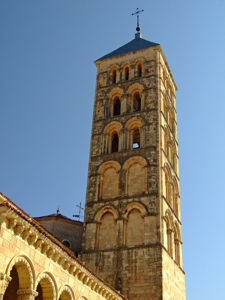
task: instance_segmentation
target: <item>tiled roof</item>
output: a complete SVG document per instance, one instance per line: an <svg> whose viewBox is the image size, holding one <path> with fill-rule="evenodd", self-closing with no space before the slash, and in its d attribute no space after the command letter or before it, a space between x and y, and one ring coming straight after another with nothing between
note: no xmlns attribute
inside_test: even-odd
<svg viewBox="0 0 225 300"><path fill-rule="evenodd" d="M116 56L122 55L127 53L136 51L152 47L159 45L160 44L156 43L146 40L141 37L139 33L138 32L135 36L135 39L132 40L126 44L115 50L107 54L96 60L97 61Z"/></svg>

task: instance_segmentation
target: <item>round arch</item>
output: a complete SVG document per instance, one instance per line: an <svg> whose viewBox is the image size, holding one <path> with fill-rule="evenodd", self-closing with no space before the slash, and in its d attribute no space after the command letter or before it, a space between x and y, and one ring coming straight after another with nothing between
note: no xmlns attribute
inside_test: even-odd
<svg viewBox="0 0 225 300"><path fill-rule="evenodd" d="M108 161L103 163L102 163L99 168L98 170L98 174L103 174L105 171L106 170L109 168L113 167L118 173L121 168L121 164L120 166L119 162L115 161Z"/></svg>
<svg viewBox="0 0 225 300"><path fill-rule="evenodd" d="M12 258L7 267L5 272L7 276L10 276L10 273L13 267L15 267L18 273L19 281L19 288L21 289L25 289L29 288L33 289L34 287L35 272L34 269L33 265L30 259L25 255L17 255Z"/></svg>
<svg viewBox="0 0 225 300"><path fill-rule="evenodd" d="M62 300L75 300L75 297L72 289L69 285L65 285L61 287L58 294L59 294L59 299Z"/></svg>
<svg viewBox="0 0 225 300"><path fill-rule="evenodd" d="M133 203L129 203L126 207L123 212L123 217L126 218L127 218L129 214L133 209L137 209L142 215L143 216L147 214L147 210L143 204L139 202L131 202Z"/></svg>
<svg viewBox="0 0 225 300"><path fill-rule="evenodd" d="M137 163L141 165L142 167L146 167L147 165L147 161L144 157L140 156L132 156L134 157L130 157L128 160L124 161L126 162L124 163L122 168L126 170L130 168L133 164Z"/></svg>
<svg viewBox="0 0 225 300"><path fill-rule="evenodd" d="M117 217L118 219L118 211L112 206L107 205L103 207L99 210L97 212L95 215L94 220L100 222L103 215L107 213L111 213L116 221Z"/></svg>
<svg viewBox="0 0 225 300"><path fill-rule="evenodd" d="M39 291L38 290L38 288L41 288L42 292L43 300L48 299L50 299L47 297L51 297L52 300L58 299L57 298L57 285L54 276L50 273L46 271L45 271L41 273L37 277L35 285L35 290Z"/></svg>

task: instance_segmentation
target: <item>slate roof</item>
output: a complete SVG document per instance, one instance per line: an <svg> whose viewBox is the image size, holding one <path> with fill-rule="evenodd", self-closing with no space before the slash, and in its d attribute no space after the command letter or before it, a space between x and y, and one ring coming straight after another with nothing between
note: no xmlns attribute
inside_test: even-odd
<svg viewBox="0 0 225 300"><path fill-rule="evenodd" d="M159 45L160 44L156 43L143 39L138 32L135 36L135 38L129 42L117 49L107 54L96 60L97 61L102 60L108 58L114 57L120 55L126 54L127 53L136 51L152 47Z"/></svg>

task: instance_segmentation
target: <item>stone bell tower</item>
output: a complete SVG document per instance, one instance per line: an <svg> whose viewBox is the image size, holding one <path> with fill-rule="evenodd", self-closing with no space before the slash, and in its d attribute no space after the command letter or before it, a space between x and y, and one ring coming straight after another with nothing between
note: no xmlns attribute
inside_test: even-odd
<svg viewBox="0 0 225 300"><path fill-rule="evenodd" d="M178 158L176 107L175 91L177 87L160 45L146 40L137 32L134 39L112 52L102 57L95 62L97 69L97 76L93 119L85 212L84 229L81 258L91 268L130 300L185 300L185 282L182 261Z"/></svg>

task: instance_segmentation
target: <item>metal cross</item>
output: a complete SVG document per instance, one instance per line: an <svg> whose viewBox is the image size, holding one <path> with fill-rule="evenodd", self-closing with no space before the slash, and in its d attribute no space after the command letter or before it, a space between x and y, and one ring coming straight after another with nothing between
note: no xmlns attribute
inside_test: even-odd
<svg viewBox="0 0 225 300"><path fill-rule="evenodd" d="M136 30L139 31L140 31L139 22L139 14L145 10L141 9L143 10L139 10L137 7L136 12L132 13L132 17L133 15L137 15L137 25Z"/></svg>
<svg viewBox="0 0 225 300"><path fill-rule="evenodd" d="M85 210L84 209L81 205L81 201L78 206L77 204L76 207L80 208L79 209L79 214L78 215L74 215L72 216L78 218L79 222L80 220L81 214L81 210Z"/></svg>

